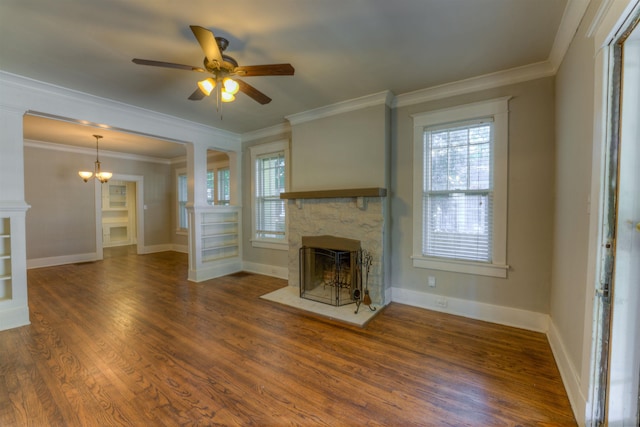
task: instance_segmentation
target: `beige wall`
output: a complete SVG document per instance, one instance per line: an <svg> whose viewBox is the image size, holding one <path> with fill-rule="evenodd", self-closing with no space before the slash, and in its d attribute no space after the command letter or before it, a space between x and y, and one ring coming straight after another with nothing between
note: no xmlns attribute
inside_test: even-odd
<svg viewBox="0 0 640 427"><path fill-rule="evenodd" d="M548 314L549 306L551 266L554 166L554 79L550 77L513 85L400 108L395 111L391 171L391 278L392 286L427 293ZM413 124L410 115L510 95L509 132L508 219L507 262L510 266L507 279L495 278L414 268L411 261L413 232L412 204L413 176ZM428 288L427 283L428 276L436 277L436 288Z"/></svg>
<svg viewBox="0 0 640 427"><path fill-rule="evenodd" d="M386 188L388 134L387 105L381 104L361 109L292 125L291 163L291 191L379 187Z"/></svg>
<svg viewBox="0 0 640 427"><path fill-rule="evenodd" d="M556 207L554 219L554 237L550 317L564 344L567 355L574 368L578 371L589 354L583 352L584 337L585 319L589 240L589 220L588 205L591 188L594 100L594 79L595 49L593 39L585 36L588 26L592 21L599 2L595 1L590 7L567 52L556 76L556 183L554 191L556 195ZM584 384L588 383L589 378L581 378Z"/></svg>
<svg viewBox="0 0 640 427"><path fill-rule="evenodd" d="M34 259L93 253L96 249L94 190L93 182L84 183L77 174L78 170L92 166L95 158L90 155L25 146L25 201L31 205L26 217L26 231L27 259ZM170 185L170 165L107 157L102 156L103 169L119 174L128 175L140 175L144 177L144 204L148 207L144 212L145 218L144 241L146 246L169 244L171 240L170 232L172 187Z"/></svg>

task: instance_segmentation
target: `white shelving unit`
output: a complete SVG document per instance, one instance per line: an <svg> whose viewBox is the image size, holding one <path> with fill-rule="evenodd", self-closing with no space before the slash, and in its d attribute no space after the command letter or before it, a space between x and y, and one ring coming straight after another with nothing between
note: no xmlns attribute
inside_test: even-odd
<svg viewBox="0 0 640 427"><path fill-rule="evenodd" d="M202 261L204 262L220 260L239 256L239 211L234 209L219 209L215 211L202 212L202 231L201 235L202 243Z"/></svg>
<svg viewBox="0 0 640 427"><path fill-rule="evenodd" d="M133 198L134 190L133 183L117 181L111 181L104 185L102 195L102 214L103 246L106 247L135 244L135 219L133 213L133 209L135 201Z"/></svg>
<svg viewBox="0 0 640 427"><path fill-rule="evenodd" d="M199 282L241 271L243 267L242 258L242 217L241 213L242 208L238 206L201 206L188 209L189 219L190 246L189 269L189 280Z"/></svg>
<svg viewBox="0 0 640 427"><path fill-rule="evenodd" d="M0 218L0 301L12 299L12 285L11 262L11 245L10 222L10 218Z"/></svg>

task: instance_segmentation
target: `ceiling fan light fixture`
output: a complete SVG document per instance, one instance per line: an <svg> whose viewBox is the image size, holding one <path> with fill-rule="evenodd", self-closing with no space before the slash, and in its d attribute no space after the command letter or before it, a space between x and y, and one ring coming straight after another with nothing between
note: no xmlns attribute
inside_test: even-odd
<svg viewBox="0 0 640 427"><path fill-rule="evenodd" d="M224 102L231 102L235 100L235 96L231 93L227 92L224 90L223 89L220 93L221 101Z"/></svg>
<svg viewBox="0 0 640 427"><path fill-rule="evenodd" d="M198 82L197 84L201 91L207 96L209 96L212 91L215 87L216 85L216 81L212 78L208 78L206 79Z"/></svg>
<svg viewBox="0 0 640 427"><path fill-rule="evenodd" d="M235 95L239 90L239 84L234 80L226 76L223 80L223 84L226 92L232 95Z"/></svg>

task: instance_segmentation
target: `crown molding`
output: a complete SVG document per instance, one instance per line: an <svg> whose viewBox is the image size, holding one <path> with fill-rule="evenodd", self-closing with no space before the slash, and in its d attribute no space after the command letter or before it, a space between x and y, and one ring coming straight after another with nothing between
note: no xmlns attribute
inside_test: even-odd
<svg viewBox="0 0 640 427"><path fill-rule="evenodd" d="M59 86L10 73L0 70L0 105L6 108L18 109L38 115L51 116L43 106L54 101L57 105L56 111L63 110L68 110L70 105L74 106L73 110L81 109L85 111L90 110L102 111L105 116L127 117L131 120L143 121L149 123L158 128L182 129L186 135L202 135L207 139L223 140L231 144L240 143L240 135L235 133L161 113ZM161 139L188 142L170 136L145 132L144 135ZM111 123L101 125L113 129L135 133L137 132L123 127L115 127ZM69 121L78 120L73 115L63 113L57 118Z"/></svg>
<svg viewBox="0 0 640 427"><path fill-rule="evenodd" d="M241 141L244 142L252 141L263 138L275 136L279 136L285 134L289 134L291 131L291 126L290 122L282 122L282 123L269 127L249 132L243 133L241 136Z"/></svg>
<svg viewBox="0 0 640 427"><path fill-rule="evenodd" d="M420 90L399 95L396 98L393 107L400 107L417 104L483 90L522 82L555 75L555 71L549 61L543 61L538 63L470 78L456 82L448 83Z"/></svg>
<svg viewBox="0 0 640 427"><path fill-rule="evenodd" d="M602 0L585 35L594 39L595 46L597 51L610 44L622 36L622 32L629 28L635 18L640 10L640 3L636 0Z"/></svg>
<svg viewBox="0 0 640 427"><path fill-rule="evenodd" d="M349 100L344 101L326 106L311 110L286 116L284 117L293 125L309 121L358 110L371 106L382 105L392 106L393 98L392 92L388 91L385 91Z"/></svg>
<svg viewBox="0 0 640 427"><path fill-rule="evenodd" d="M57 151L74 153L95 156L96 150L92 149L61 144L24 139L24 146L34 148ZM169 165L172 164L172 159L168 159L125 153L102 150L99 150L100 158L105 157L122 159L146 162Z"/></svg>
<svg viewBox="0 0 640 427"><path fill-rule="evenodd" d="M613 2L613 0L602 0L586 32L586 37L594 37L596 34L598 29L602 23L605 17Z"/></svg>
<svg viewBox="0 0 640 427"><path fill-rule="evenodd" d="M549 61L553 67L554 71L557 71L574 37L583 18L589 4L591 0L569 0L565 8L549 57Z"/></svg>

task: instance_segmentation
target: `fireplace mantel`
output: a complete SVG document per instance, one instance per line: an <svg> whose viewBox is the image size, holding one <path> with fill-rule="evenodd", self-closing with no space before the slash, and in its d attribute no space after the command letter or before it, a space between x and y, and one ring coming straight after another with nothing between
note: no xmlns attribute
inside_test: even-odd
<svg viewBox="0 0 640 427"><path fill-rule="evenodd" d="M384 188L374 187L372 188L337 189L331 190L314 190L290 192L280 193L280 199L309 199L332 198L349 198L372 197L386 197L388 191Z"/></svg>

